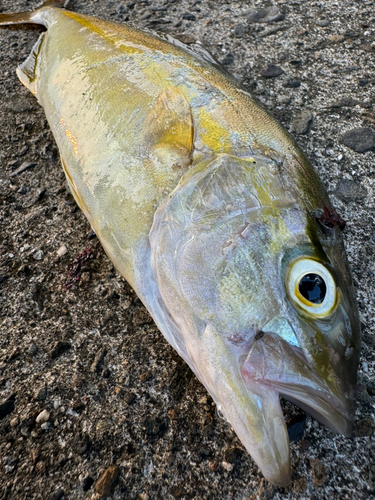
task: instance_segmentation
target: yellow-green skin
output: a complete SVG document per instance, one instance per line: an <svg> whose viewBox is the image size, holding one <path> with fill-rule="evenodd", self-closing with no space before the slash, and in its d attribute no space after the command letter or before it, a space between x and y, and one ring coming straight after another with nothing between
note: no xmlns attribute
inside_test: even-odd
<svg viewBox="0 0 375 500"><path fill-rule="evenodd" d="M115 266L129 282L149 310L165 337L180 353L203 382L268 480L280 486L290 481L289 442L279 402L279 392L304 401L324 421L340 432L349 433L350 396L346 396L355 380L359 334L358 319L339 229L333 228L329 237L320 236L316 216L334 211L317 176L289 134L244 89L215 65L155 35L47 6L30 15L28 21L43 24L48 28L18 73L22 82L36 95L45 112L59 148L70 188ZM326 263L337 274L339 297L335 315L321 321L332 337L322 334L319 323L291 305L283 286L289 262L304 254ZM252 359L259 359L277 374L257 385L259 372L251 376ZM348 366L336 337L342 333L355 352ZM257 343L255 334L281 316L288 319ZM329 398L338 399L335 408L330 408ZM196 253L195 242L201 242L203 251ZM282 357L288 368L278 368ZM295 355L296 345L304 361ZM188 259L183 251L192 248ZM281 379L289 369L292 376ZM232 200L243 205L233 208Z"/></svg>

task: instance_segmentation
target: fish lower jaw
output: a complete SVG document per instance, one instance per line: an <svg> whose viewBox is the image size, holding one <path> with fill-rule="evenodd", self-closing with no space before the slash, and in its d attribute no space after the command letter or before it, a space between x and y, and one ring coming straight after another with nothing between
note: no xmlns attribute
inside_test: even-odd
<svg viewBox="0 0 375 500"><path fill-rule="evenodd" d="M269 392L273 392L295 404L332 430L345 436L351 436L352 404L351 400L342 393L338 395L331 392L326 382L322 380L309 368L309 364L300 350L295 349L282 339L273 334L267 333L253 345L241 369L243 379L249 391L261 395Z"/></svg>

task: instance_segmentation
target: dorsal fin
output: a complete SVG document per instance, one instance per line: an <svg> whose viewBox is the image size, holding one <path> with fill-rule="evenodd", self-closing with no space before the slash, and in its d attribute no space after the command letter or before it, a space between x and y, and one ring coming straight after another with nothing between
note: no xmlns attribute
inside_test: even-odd
<svg viewBox="0 0 375 500"><path fill-rule="evenodd" d="M41 5L32 11L23 12L6 14L0 14L0 26L3 25L24 24L27 23L40 24L45 25L42 18L37 15L38 11L43 8L48 7L65 8L68 4L70 0L45 0L42 5Z"/></svg>

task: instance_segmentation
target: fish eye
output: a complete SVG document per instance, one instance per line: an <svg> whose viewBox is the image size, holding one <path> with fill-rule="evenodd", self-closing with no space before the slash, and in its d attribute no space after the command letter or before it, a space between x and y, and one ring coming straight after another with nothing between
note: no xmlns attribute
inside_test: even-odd
<svg viewBox="0 0 375 500"><path fill-rule="evenodd" d="M336 285L332 276L328 269L317 261L311 258L301 258L291 264L287 277L287 290L290 298L301 308L313 316L320 317L324 317L330 315L336 303Z"/></svg>

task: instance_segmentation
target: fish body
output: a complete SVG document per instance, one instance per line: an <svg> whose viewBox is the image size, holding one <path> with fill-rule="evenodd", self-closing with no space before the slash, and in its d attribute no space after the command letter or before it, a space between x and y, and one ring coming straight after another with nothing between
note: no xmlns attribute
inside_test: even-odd
<svg viewBox="0 0 375 500"><path fill-rule="evenodd" d="M278 396L282 394L337 431L349 436L358 359L360 332L357 308L340 230L342 224L314 170L293 139L282 126L204 51L194 53L174 40L57 8L61 2L50 0L34 12L0 16L0 24L32 22L47 26L26 62L17 69L18 76L43 106L61 155L62 163L70 189L92 226L112 262L138 294L167 340L190 366L209 392L267 479L278 486L290 482L289 440Z"/></svg>

